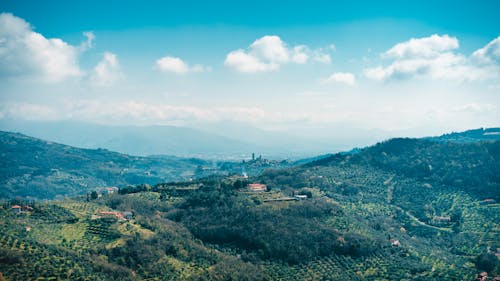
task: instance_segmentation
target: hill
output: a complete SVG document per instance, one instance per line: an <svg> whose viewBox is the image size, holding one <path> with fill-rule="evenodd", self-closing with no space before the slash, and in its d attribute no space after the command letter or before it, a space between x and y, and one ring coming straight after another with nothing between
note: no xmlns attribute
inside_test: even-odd
<svg viewBox="0 0 500 281"><path fill-rule="evenodd" d="M104 149L82 149L37 139L16 133L0 132L0 154L2 158L0 165L0 182L2 189L1 198L23 197L43 199L50 199L59 196L73 196L86 193L99 187L112 186L123 186L147 183L152 184L168 181L181 180L186 180L193 176L198 166L203 165L212 165L205 161L197 159L186 159L166 156L158 157L136 157L109 151Z"/></svg>
<svg viewBox="0 0 500 281"><path fill-rule="evenodd" d="M435 141L448 142L455 142L464 143L482 141L487 141L500 140L500 128L478 128L480 129L469 130L462 132L455 132L435 137L430 137L426 139Z"/></svg>
<svg viewBox="0 0 500 281"><path fill-rule="evenodd" d="M163 182L180 181L212 175L245 174L256 175L269 168L281 168L293 166L293 162L288 161L268 160L260 156L246 161L211 161L194 158L185 158L163 155L145 157L122 154L104 149L83 149L33 138L18 133L0 132L0 154L4 159L0 164L0 183L3 188L0 198L13 198L18 197L36 199L52 199L57 197L72 196L83 194L109 186L118 186L123 187L129 185L148 184L152 185Z"/></svg>
<svg viewBox="0 0 500 281"><path fill-rule="evenodd" d="M112 280L431 280L471 280L482 271L486 271L491 278L500 274L499 252L500 244L499 176L500 142L453 143L416 139L392 139L354 153L333 155L296 167L271 170L247 179L239 176L213 176L186 182L174 182L123 188L119 192L98 198L78 198L42 203L6 201L1 211L0 249L6 258L0 264L0 270L9 279L38 278ZM249 183L265 184L265 191L253 191L248 188ZM19 213L11 207L19 204Z"/></svg>

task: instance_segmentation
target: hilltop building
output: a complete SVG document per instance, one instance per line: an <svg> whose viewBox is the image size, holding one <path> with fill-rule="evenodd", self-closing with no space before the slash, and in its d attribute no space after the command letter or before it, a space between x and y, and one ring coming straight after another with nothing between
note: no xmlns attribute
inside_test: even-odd
<svg viewBox="0 0 500 281"><path fill-rule="evenodd" d="M267 186L265 184L253 183L252 184L248 184L248 186L247 186L249 191L258 192L267 191Z"/></svg>

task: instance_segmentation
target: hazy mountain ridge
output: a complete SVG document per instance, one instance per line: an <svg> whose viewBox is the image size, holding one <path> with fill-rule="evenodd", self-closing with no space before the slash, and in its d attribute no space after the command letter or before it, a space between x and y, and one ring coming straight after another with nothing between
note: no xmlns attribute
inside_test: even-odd
<svg viewBox="0 0 500 281"><path fill-rule="evenodd" d="M190 157L199 156L210 156L214 158L218 155L238 155L250 151L257 151L259 146L242 141L190 128L171 126L109 126L78 122L40 122L18 121L2 121L0 127L4 130L18 132L35 137L49 140L73 146L87 148L102 148L126 154L143 156L164 154Z"/></svg>
<svg viewBox="0 0 500 281"><path fill-rule="evenodd" d="M109 150L127 154L144 156L161 154L217 160L231 160L249 158L252 151L261 154L267 158L292 159L300 159L322 154L344 151L372 144L399 135L405 135L405 132L386 132L378 130L365 130L337 125L328 126L323 128L313 127L303 130L263 130L244 123L232 122L223 122L201 126L195 128L172 126L121 126L103 125L72 121L25 121L0 119L0 130L16 132L77 147L90 148L104 148Z"/></svg>

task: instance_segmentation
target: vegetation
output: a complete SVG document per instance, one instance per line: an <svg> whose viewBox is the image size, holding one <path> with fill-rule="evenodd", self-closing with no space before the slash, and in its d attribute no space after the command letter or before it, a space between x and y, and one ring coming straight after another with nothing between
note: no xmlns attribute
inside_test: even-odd
<svg viewBox="0 0 500 281"><path fill-rule="evenodd" d="M303 165L285 169L268 170L258 176L250 177L216 175L183 182L169 182L157 184L140 184L123 188L112 194L44 202L8 200L0 204L0 271L7 280L55 280L60 279L83 280L472 280L479 272L486 271L490 277L500 275L499 253L500 243L499 174L500 142L460 143L410 139L393 139L352 153L331 155ZM266 191L252 191L247 188L248 183L261 183L267 186ZM125 219L124 212L133 214Z"/></svg>
<svg viewBox="0 0 500 281"><path fill-rule="evenodd" d="M251 175L257 174L268 168L277 168L290 167L292 163L285 161L271 161L261 158L245 162L214 162L191 158L181 158L170 156L153 156L145 157L131 156L102 149L82 149L32 138L21 134L0 131L0 153L3 159L0 163L0 183L2 187L0 198L14 198L18 197L34 199L51 199L84 194L106 186L118 186L123 187L144 184L154 185L158 183L174 181L181 181L208 176L214 174L222 175L247 173Z"/></svg>

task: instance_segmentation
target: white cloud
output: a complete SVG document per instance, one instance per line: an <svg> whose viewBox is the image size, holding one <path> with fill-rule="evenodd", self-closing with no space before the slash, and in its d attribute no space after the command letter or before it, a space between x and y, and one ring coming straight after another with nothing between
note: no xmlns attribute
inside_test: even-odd
<svg viewBox="0 0 500 281"><path fill-rule="evenodd" d="M472 56L476 59L481 63L491 63L495 64L500 65L500 36L490 42L484 47L475 51Z"/></svg>
<svg viewBox="0 0 500 281"><path fill-rule="evenodd" d="M474 64L467 57L452 51L459 47L459 43L457 38L446 35L432 35L432 36L410 40L402 43L397 44L386 52L382 54L382 58L392 59L392 62L386 66L378 66L364 69L364 73L366 77L376 80L399 79L405 79L422 76L429 77L432 79L446 79L462 81L469 81L480 80L494 77L496 74L494 70L481 67Z"/></svg>
<svg viewBox="0 0 500 281"><path fill-rule="evenodd" d="M166 56L161 58L156 61L156 68L163 72L171 72L179 74L185 74L189 72L199 72L210 71L210 69L198 64L191 67L181 59L177 57Z"/></svg>
<svg viewBox="0 0 500 281"><path fill-rule="evenodd" d="M0 16L0 76L8 77L15 76L30 76L48 82L57 82L70 77L77 77L83 74L78 64L78 58L79 52L78 47L70 45L58 38L47 39L41 34L33 31L32 27L24 20L9 13L2 13Z"/></svg>
<svg viewBox="0 0 500 281"><path fill-rule="evenodd" d="M308 59L309 59L309 55L307 54L308 50L307 46L303 45L298 45L300 46L295 46L292 51L291 57L293 62L297 63L298 64L303 64L307 63Z"/></svg>
<svg viewBox="0 0 500 281"><path fill-rule="evenodd" d="M401 43L397 44L385 53L385 56L393 58L411 58L434 57L439 56L442 52L456 49L460 46L457 38L446 35L441 36L436 34L426 37L417 39L413 38L408 41Z"/></svg>
<svg viewBox="0 0 500 281"><path fill-rule="evenodd" d="M330 64L331 62L331 58L330 54L319 51L320 52L314 52L313 57L313 59L314 61L326 64Z"/></svg>
<svg viewBox="0 0 500 281"><path fill-rule="evenodd" d="M98 63L92 72L89 77L91 84L98 86L110 86L114 84L123 77L118 59L116 55L107 51L103 56L102 60Z"/></svg>
<svg viewBox="0 0 500 281"><path fill-rule="evenodd" d="M274 63L287 63L289 60L289 51L286 47L284 42L277 36L264 36L264 37L257 39L250 47L252 55L261 59L267 61Z"/></svg>
<svg viewBox="0 0 500 281"><path fill-rule="evenodd" d="M86 31L88 32L83 32L83 36L86 37L86 41L82 42L80 46L80 50L83 51L85 51L93 47L93 42L95 39L95 34L91 31Z"/></svg>
<svg viewBox="0 0 500 281"><path fill-rule="evenodd" d="M235 51L230 52L227 56L224 64L240 72L250 73L271 71L279 69L279 64L269 62L267 63L263 62L255 56L248 54L243 50L240 49Z"/></svg>
<svg viewBox="0 0 500 281"><path fill-rule="evenodd" d="M311 57L317 62L326 63L332 62L329 54L325 53L320 49L312 51L305 45L297 45L289 48L286 43L278 36L274 35L266 35L254 41L247 50L242 49L238 49L230 52L226 57L224 64L229 67L241 72L248 73L275 71L279 69L281 65L289 63L304 64L308 62Z"/></svg>
<svg viewBox="0 0 500 281"><path fill-rule="evenodd" d="M340 72L338 72L331 75L331 76L324 80L324 83L336 83L345 84L351 86L355 85L356 81L354 74L350 73Z"/></svg>

